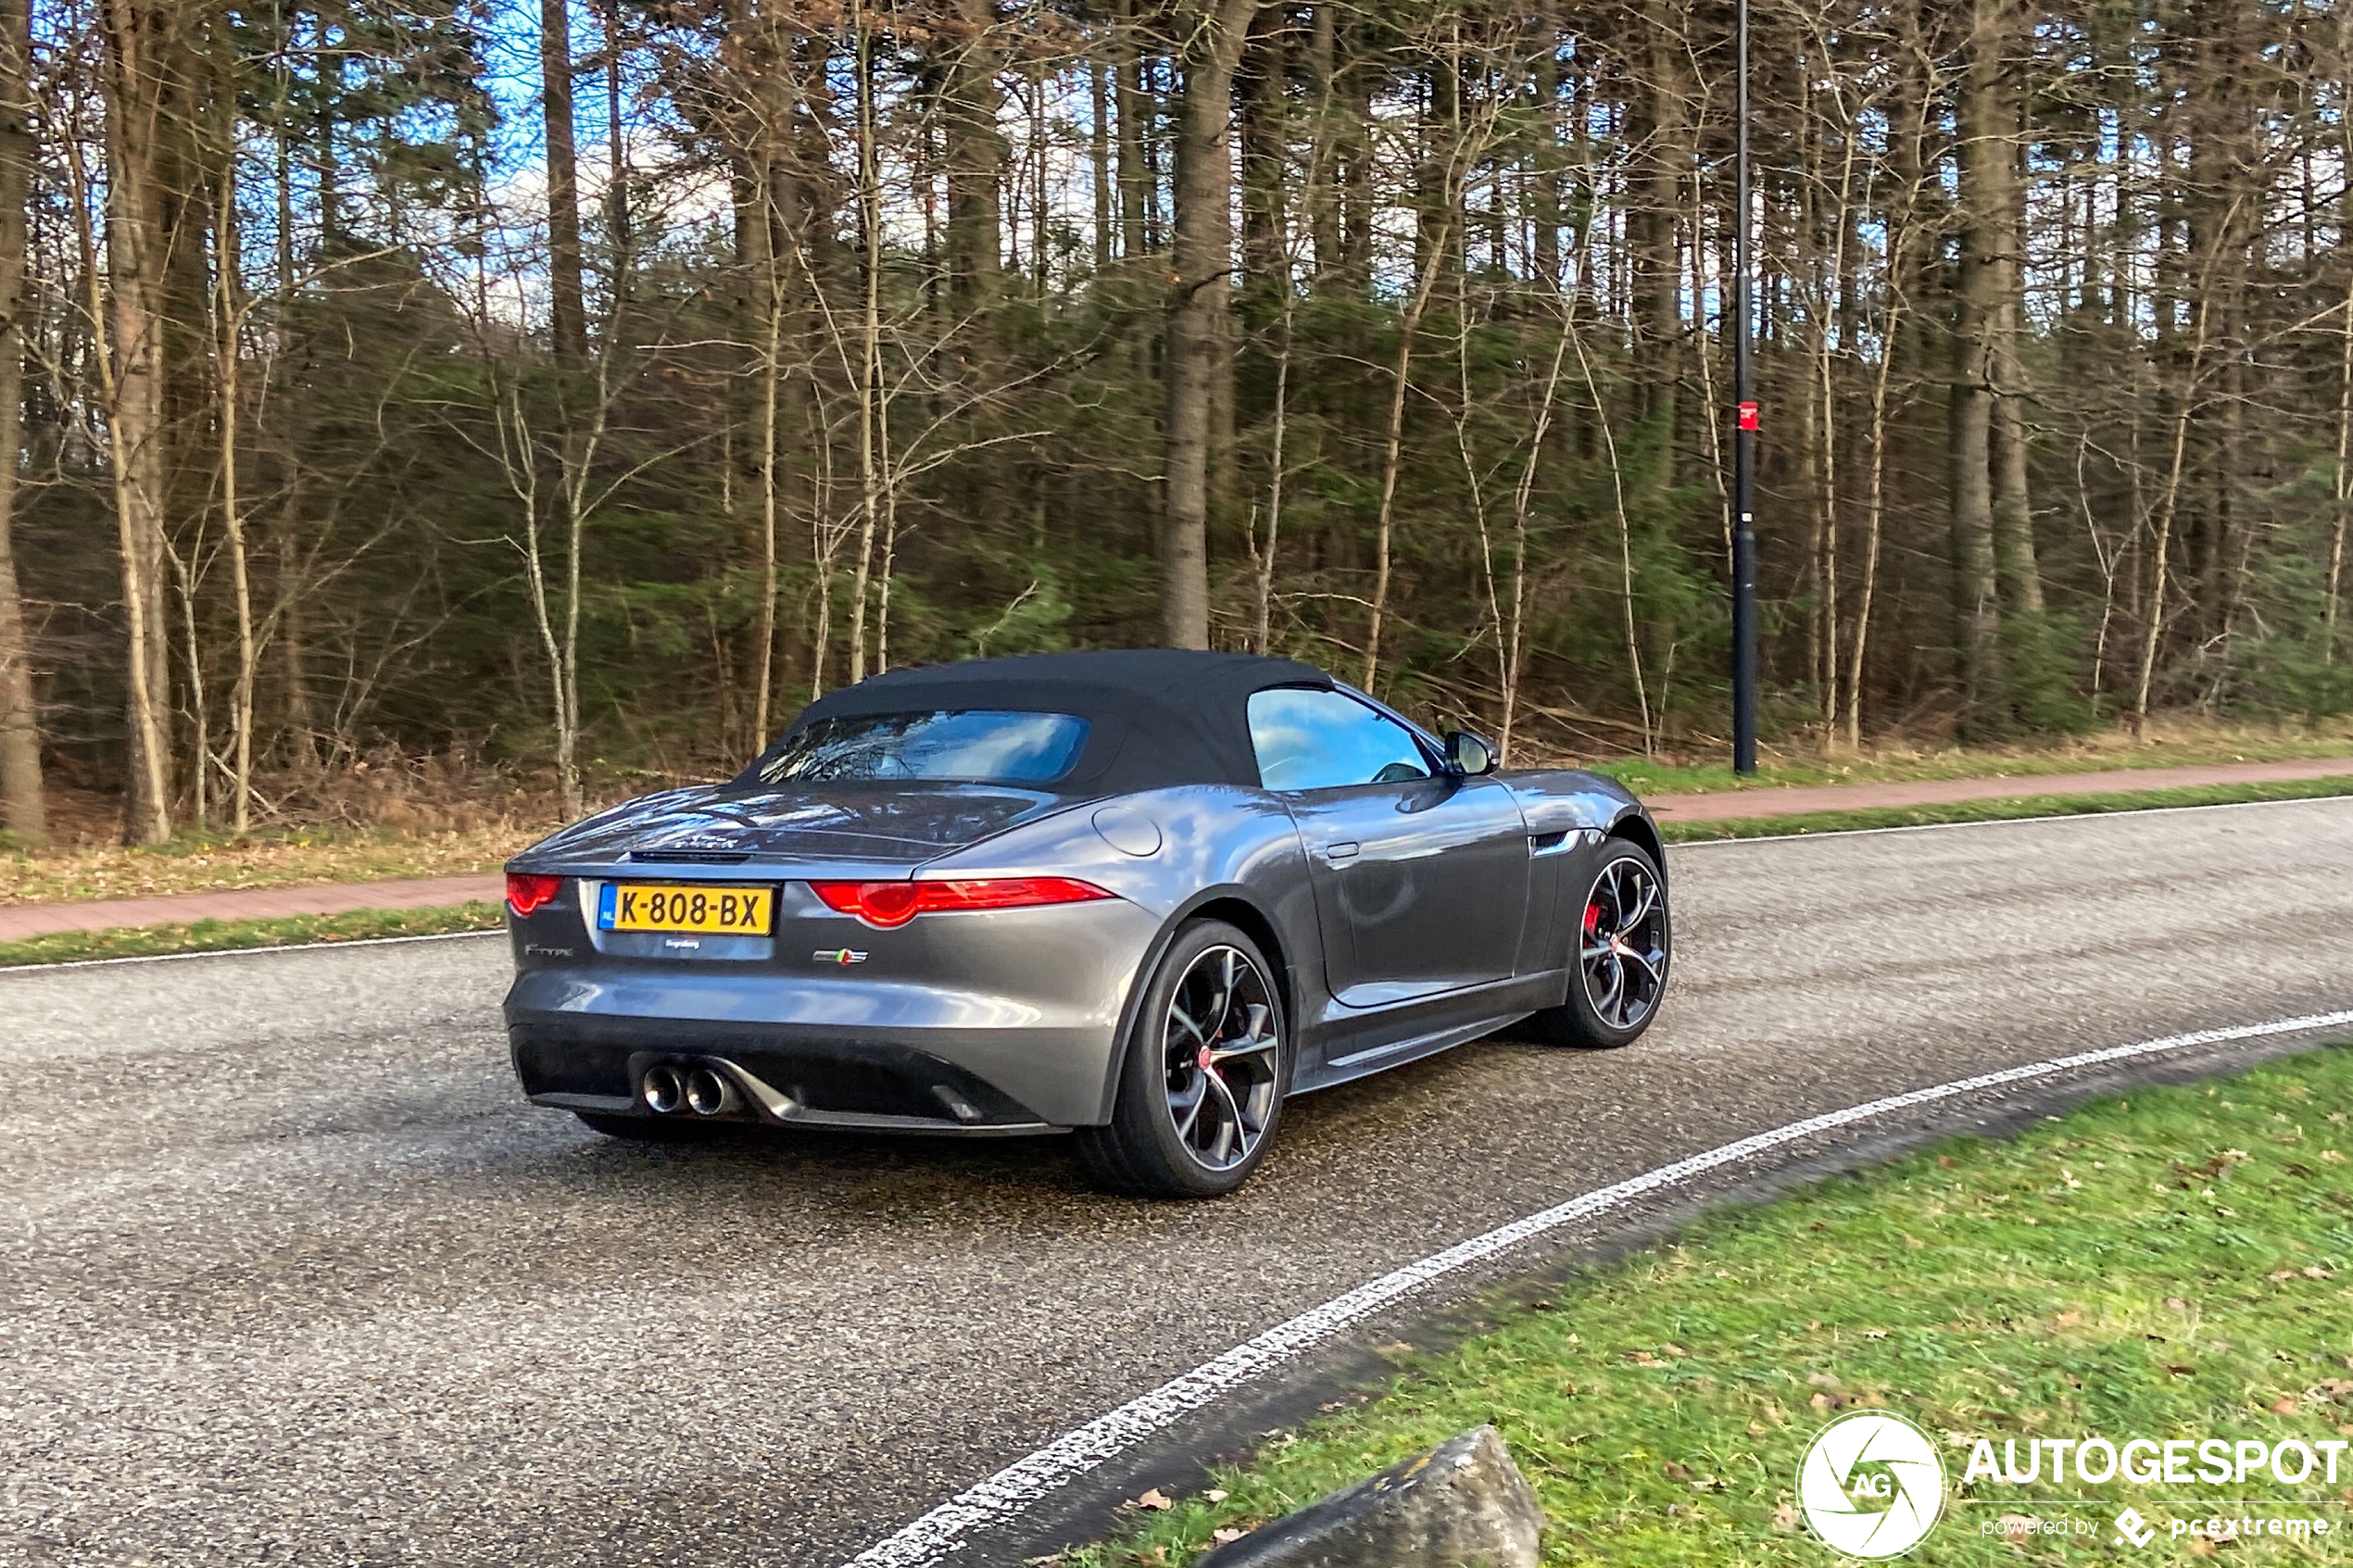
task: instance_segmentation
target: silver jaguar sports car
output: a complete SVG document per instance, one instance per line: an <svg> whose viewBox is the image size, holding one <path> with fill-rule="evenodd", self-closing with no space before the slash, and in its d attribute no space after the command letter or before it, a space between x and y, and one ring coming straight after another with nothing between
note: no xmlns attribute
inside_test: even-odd
<svg viewBox="0 0 2353 1568"><path fill-rule="evenodd" d="M1165 1197L1210 1197L1239 1186L1266 1155L1287 1098L1403 1063L1511 1025L1563 1047L1622 1047L1654 1021L1668 979L1671 935L1662 844L1649 814L1614 781L1573 771L1497 771L1491 746L1467 732L1436 735L1310 666L1284 659L1172 649L1010 658L896 671L822 697L736 780L636 798L554 834L510 862L507 897L516 977L504 1007L514 1065L527 1096L616 1137L672 1137L717 1123L972 1135L1074 1131L1088 1168L1115 1189Z"/></svg>

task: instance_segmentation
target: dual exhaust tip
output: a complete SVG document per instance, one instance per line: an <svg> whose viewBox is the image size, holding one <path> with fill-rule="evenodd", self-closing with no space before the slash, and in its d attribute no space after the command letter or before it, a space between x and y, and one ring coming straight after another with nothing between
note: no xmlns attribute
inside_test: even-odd
<svg viewBox="0 0 2353 1568"><path fill-rule="evenodd" d="M659 1114L673 1114L686 1110L703 1117L715 1117L741 1110L744 1101L736 1085L729 1076L709 1066L660 1063L647 1069L641 1084L641 1096L648 1109Z"/></svg>

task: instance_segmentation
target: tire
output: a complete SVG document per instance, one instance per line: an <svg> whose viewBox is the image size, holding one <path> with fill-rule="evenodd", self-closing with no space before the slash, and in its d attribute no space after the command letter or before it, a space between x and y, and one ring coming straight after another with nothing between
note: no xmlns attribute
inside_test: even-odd
<svg viewBox="0 0 2353 1568"><path fill-rule="evenodd" d="M1203 920L1181 929L1151 974L1126 1042L1112 1121L1106 1126L1077 1129L1076 1145L1094 1180L1112 1190L1158 1198L1187 1199L1222 1196L1240 1186L1262 1162L1277 1129L1292 1068L1288 1022L1275 969L1249 935L1226 922Z"/></svg>
<svg viewBox="0 0 2353 1568"><path fill-rule="evenodd" d="M634 1142L668 1143L687 1143L705 1137L712 1130L710 1124L675 1119L647 1116L619 1115L575 1111L578 1120L595 1132L609 1137Z"/></svg>
<svg viewBox="0 0 2353 1568"><path fill-rule="evenodd" d="M1672 929L1664 877L1650 855L1629 840L1605 839L1604 858L1575 907L1580 914L1564 1004L1533 1014L1527 1026L1544 1043L1583 1049L1610 1049L1627 1046L1644 1033L1655 1018L1668 982L1672 953Z"/></svg>

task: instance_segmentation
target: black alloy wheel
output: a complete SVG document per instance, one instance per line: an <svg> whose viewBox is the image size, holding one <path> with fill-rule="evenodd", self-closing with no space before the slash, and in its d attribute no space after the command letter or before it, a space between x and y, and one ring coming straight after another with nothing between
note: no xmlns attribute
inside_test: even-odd
<svg viewBox="0 0 2353 1568"><path fill-rule="evenodd" d="M1096 1178L1119 1190L1161 1198L1203 1198L1238 1188L1264 1158L1279 1119L1290 1067L1281 997L1268 961L1245 934L1225 922L1203 921L1181 932L1157 968L1134 1022L1111 1124L1079 1130L1078 1145Z"/></svg>
<svg viewBox="0 0 2353 1568"><path fill-rule="evenodd" d="M1614 1048L1632 1042L1653 1022L1665 994L1671 964L1672 931L1665 881L1658 866L1642 847L1625 839L1605 840L1602 860L1577 909L1579 923L1564 1003L1536 1014L1529 1022L1539 1037L1552 1043L1588 1048Z"/></svg>
<svg viewBox="0 0 2353 1568"><path fill-rule="evenodd" d="M1664 894L1655 869L1629 855L1611 859L1590 891L1582 912L1579 958L1586 995L1597 1017L1612 1029L1635 1030L1647 1021L1663 995L1666 978L1667 933Z"/></svg>
<svg viewBox="0 0 2353 1568"><path fill-rule="evenodd" d="M1277 1085L1275 1063L1280 1042L1274 1029L1275 1008L1270 985L1255 960L1234 946L1217 945L1203 949L1191 961L1174 990L1161 1035L1166 1105L1175 1134L1203 1169L1221 1172L1239 1165L1254 1155L1268 1130Z"/></svg>

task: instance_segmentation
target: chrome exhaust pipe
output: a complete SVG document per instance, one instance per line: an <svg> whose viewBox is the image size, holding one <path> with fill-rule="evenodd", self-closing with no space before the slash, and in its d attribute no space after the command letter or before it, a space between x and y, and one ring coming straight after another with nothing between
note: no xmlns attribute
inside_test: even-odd
<svg viewBox="0 0 2353 1568"><path fill-rule="evenodd" d="M741 1098L735 1085L730 1078L708 1067L696 1067L685 1076L685 1093L686 1103L699 1115L708 1117L734 1111L741 1107Z"/></svg>
<svg viewBox="0 0 2353 1568"><path fill-rule="evenodd" d="M642 1098L648 1108L656 1113L666 1114L677 1111L686 1101L687 1094L686 1082L674 1068L664 1064L658 1064L646 1071L641 1086Z"/></svg>

